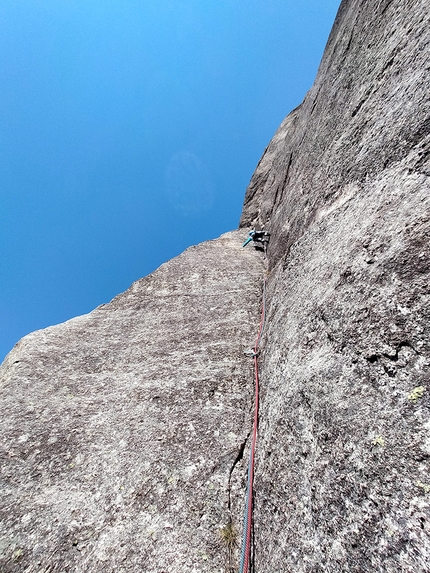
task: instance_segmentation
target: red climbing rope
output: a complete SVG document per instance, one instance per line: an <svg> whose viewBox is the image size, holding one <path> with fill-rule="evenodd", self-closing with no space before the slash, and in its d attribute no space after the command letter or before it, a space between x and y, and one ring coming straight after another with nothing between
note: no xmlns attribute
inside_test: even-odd
<svg viewBox="0 0 430 573"><path fill-rule="evenodd" d="M257 336L254 347L253 353L255 384L255 394L254 417L250 455L248 470L248 476L244 520L242 547L239 573L248 573L249 567L251 539L252 516L253 508L253 483L254 477L255 455L257 436L259 401L259 382L258 359L258 353L261 337L264 329L266 309L266 279L264 279L263 284L262 310L260 323Z"/></svg>

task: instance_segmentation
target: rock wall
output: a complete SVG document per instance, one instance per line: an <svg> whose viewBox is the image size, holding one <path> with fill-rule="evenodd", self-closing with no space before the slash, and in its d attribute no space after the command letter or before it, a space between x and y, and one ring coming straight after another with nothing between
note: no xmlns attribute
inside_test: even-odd
<svg viewBox="0 0 430 573"><path fill-rule="evenodd" d="M313 87L302 104L286 118L262 158L247 190L241 226L263 226L271 232L268 323L262 366L262 401L256 476L254 572L430 572L430 480L429 277L430 185L429 11L427 1L396 0L377 2L351 0L342 3Z"/></svg>
<svg viewBox="0 0 430 573"><path fill-rule="evenodd" d="M247 189L240 226L267 225L273 234L270 256L272 266L287 253L290 246L329 210L348 200L349 194L361 195L366 185L391 167L404 160L405 169L413 173L427 175L428 138L430 126L429 69L429 12L426 0L383 0L372 2L361 0L344 0L340 7L314 84L301 105L286 118L266 150Z"/></svg>
<svg viewBox="0 0 430 573"><path fill-rule="evenodd" d="M261 159L247 191L240 230L192 248L91 314L25 337L8 356L0 370L1 434L0 571L7 573L107 572L236 572L241 527L253 393L251 364L242 351L252 344L258 322L262 276L268 263L268 316L261 357L261 404L256 473L252 573L368 573L430 573L430 505L429 180L429 12L426 0L343 0L313 88L299 107L286 118ZM272 234L266 262L258 252L240 247L249 227L264 227Z"/></svg>
<svg viewBox="0 0 430 573"><path fill-rule="evenodd" d="M242 457L251 422L252 396L252 362L242 352L253 344L259 313L263 261L259 253L241 248L246 234L237 231L191 248L92 313L26 336L7 357L0 371L1 416L0 421L1 450L0 565L1 573L24 572L118 573L207 572L228 570L230 560L238 561L237 546L229 557L228 539L223 539L221 533L231 520L240 524L243 510L243 487L246 471Z"/></svg>

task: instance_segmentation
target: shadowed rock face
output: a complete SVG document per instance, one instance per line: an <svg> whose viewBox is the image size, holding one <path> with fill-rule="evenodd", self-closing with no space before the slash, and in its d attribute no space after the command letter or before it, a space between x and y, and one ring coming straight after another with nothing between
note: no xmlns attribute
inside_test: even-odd
<svg viewBox="0 0 430 573"><path fill-rule="evenodd" d="M429 120L430 114L429 45L430 25L427 1L364 2L351 0L342 3L315 84L301 105L286 118L265 152L247 190L241 224L263 226L273 234L269 248L268 319L262 367L262 399L256 472L255 571L261 573L277 571L312 572L430 572L430 411L429 342L430 298Z"/></svg>
<svg viewBox="0 0 430 573"><path fill-rule="evenodd" d="M102 572L224 571L227 565L228 551L220 537L220 528L233 518L236 528L241 524L244 470L241 454L249 430L252 399L252 363L242 352L253 343L259 312L263 263L257 252L241 249L244 232L234 232L190 249L94 312L25 337L8 356L1 370L1 548L0 569L3 573L17 571L44 571Z"/></svg>
<svg viewBox="0 0 430 573"><path fill-rule="evenodd" d="M429 121L429 10L425 0L343 0L314 85L301 106L286 118L263 156L247 190L241 226L264 226L272 234L268 252L267 320L261 355L261 407L257 456L252 569L254 573L430 573L430 460ZM231 520L240 533L253 388L251 365L242 350L252 344L258 322L261 280L266 266L258 253L241 248L244 230L192 248L93 313L25 337L8 356L0 371L2 463L0 566L1 572L223 572L237 569L238 543L230 553L218 530Z"/></svg>

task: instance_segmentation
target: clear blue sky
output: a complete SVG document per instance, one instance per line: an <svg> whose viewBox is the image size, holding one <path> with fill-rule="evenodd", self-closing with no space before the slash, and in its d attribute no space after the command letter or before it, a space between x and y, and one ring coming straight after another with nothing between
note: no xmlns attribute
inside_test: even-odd
<svg viewBox="0 0 430 573"><path fill-rule="evenodd" d="M0 360L24 334L92 310L189 246L237 227L245 190L262 152L285 115L300 103L313 82L340 0L27 0L1 0L0 13Z"/></svg>

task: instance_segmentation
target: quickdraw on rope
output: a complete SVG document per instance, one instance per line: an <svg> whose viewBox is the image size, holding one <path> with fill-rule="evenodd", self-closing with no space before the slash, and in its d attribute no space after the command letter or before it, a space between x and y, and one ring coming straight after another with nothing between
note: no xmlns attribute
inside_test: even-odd
<svg viewBox="0 0 430 573"><path fill-rule="evenodd" d="M243 533L239 573L248 573L250 556L252 516L253 508L252 504L253 498L253 483L254 475L255 453L257 437L258 416L259 402L259 388L258 355L260 342L264 328L266 309L266 280L264 277L263 286L262 309L261 318L257 336L252 354L254 362L255 384L255 395L254 418L248 470L244 518Z"/></svg>

